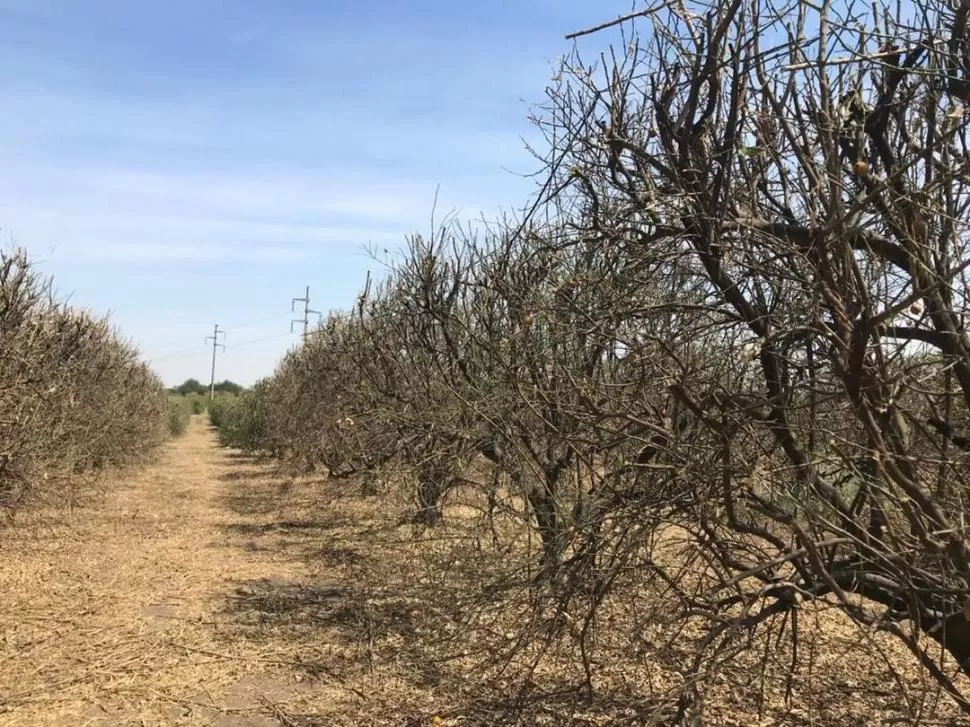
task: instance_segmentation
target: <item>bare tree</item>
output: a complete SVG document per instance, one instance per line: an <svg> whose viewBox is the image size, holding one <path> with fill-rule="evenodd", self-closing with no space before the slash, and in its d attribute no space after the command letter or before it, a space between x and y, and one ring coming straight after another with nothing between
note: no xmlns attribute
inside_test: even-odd
<svg viewBox="0 0 970 727"><path fill-rule="evenodd" d="M74 502L80 489L92 486L104 469L144 460L165 438L169 405L161 381L139 359L137 352L120 338L107 321L56 302L49 282L35 272L24 250L0 251L0 466L0 507L10 516L20 507L37 503L61 504Z"/></svg>
<svg viewBox="0 0 970 727"><path fill-rule="evenodd" d="M966 21L970 7L917 2L907 13L889 8L800 3L784 6L738 0L727 5L671 4L640 15L638 30L594 72L576 57L565 65L545 122L555 163L551 190L582 210L589 226L580 234L607 249L619 245L640 265L639 281L675 281L672 302L692 290L691 314L671 326L671 351L678 359L699 345L718 355L685 367L668 391L694 421L696 435L686 447L669 437L662 444L699 477L671 520L690 531L716 576L702 595L683 593L684 610L707 613L715 622L711 645L730 638L728 625L754 626L774 616L794 614L802 601L830 601L857 622L896 634L963 707L969 706L922 637L927 635L970 672L970 627L965 608L970 592L966 533L963 423L970 403L970 342L964 329L968 150L966 140Z"/></svg>

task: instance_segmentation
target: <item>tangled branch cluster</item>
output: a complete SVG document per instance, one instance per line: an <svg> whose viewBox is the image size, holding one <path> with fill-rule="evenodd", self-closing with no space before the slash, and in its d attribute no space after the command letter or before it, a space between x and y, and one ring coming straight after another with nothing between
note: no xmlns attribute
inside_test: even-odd
<svg viewBox="0 0 970 727"><path fill-rule="evenodd" d="M26 504L68 504L96 482L98 475L107 468L143 461L167 435L170 404L160 380L139 360L137 352L118 337L105 320L55 301L46 280L37 275L23 251L0 252L0 507L9 517Z"/></svg>
<svg viewBox="0 0 970 727"><path fill-rule="evenodd" d="M448 224L429 239L416 237L380 285L364 291L354 309L332 317L263 384L262 448L302 468L324 467L333 475L375 471L393 461L408 466L420 521L435 524L448 491L475 485L492 506L505 500L541 538L536 578L573 622L589 624L611 591L632 580L663 588L672 614L707 627L692 673L711 673L751 631L782 618L793 641L804 604L825 603L861 626L891 633L911 650L916 662L966 710L959 674L970 671L970 553L967 528L970 395L970 340L966 328L970 159L965 112L970 84L969 2L920 1L893 11L868 5L733 0L725 4L674 3L639 14L635 32L589 67L577 54L565 61L537 123L546 136L548 181L526 220L500 222L473 235ZM679 706L682 717L702 701L696 682ZM674 531L681 546L675 552L656 545Z"/></svg>

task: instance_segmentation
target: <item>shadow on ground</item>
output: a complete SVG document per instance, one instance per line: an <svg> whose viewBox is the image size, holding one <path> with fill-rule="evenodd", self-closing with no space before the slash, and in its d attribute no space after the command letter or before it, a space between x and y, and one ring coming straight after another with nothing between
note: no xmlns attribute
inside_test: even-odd
<svg viewBox="0 0 970 727"><path fill-rule="evenodd" d="M363 638L371 639L390 635L407 636L414 634L416 614L404 599L373 601L347 583L306 584L279 578L262 578L242 582L236 585L234 592L229 598L228 612L243 617L243 621L251 622L254 617L264 624L274 620L294 625L300 623L323 629L340 629L348 642L356 642Z"/></svg>
<svg viewBox="0 0 970 727"><path fill-rule="evenodd" d="M310 530L308 531L325 530L333 526L321 520L284 520L265 523L234 523L227 526L228 531L247 536L257 536L272 533Z"/></svg>
<svg viewBox="0 0 970 727"><path fill-rule="evenodd" d="M240 469L230 471L217 476L218 480L226 482L232 482L263 479L267 475L259 470L244 470Z"/></svg>
<svg viewBox="0 0 970 727"><path fill-rule="evenodd" d="M232 582L226 594L220 622L227 644L241 639L256 644L277 663L287 664L306 679L337 691L320 700L321 713L329 716L328 724L429 724L432 713L426 706L404 708L410 700L456 678L448 663L436 663L435 654L422 649L426 635L436 635L435 615L401 593L385 570L395 567L395 555L382 544L400 537L390 516L373 503L343 496L349 488L359 491L353 482L282 480L271 467L244 457L226 458L222 504L233 517L223 525L225 537L231 544L264 559L267 568L259 577ZM394 719L389 722L367 720L378 713Z"/></svg>
<svg viewBox="0 0 970 727"><path fill-rule="evenodd" d="M224 450L221 451L222 457L227 460L241 463L260 464L262 460L257 456L234 450Z"/></svg>
<svg viewBox="0 0 970 727"><path fill-rule="evenodd" d="M294 619L316 619L323 613L338 610L351 596L351 589L348 585L336 584L314 585L295 582L279 578L262 578L240 582L236 587L233 594L229 596L229 605L227 612L244 615L255 615L261 618Z"/></svg>
<svg viewBox="0 0 970 727"><path fill-rule="evenodd" d="M489 663L510 643L505 633L491 634L489 643L468 641L466 616L476 607L490 608L505 596L480 589L484 575L473 556L459 562L448 556L448 547L423 550L432 560L413 560L414 532L396 525L400 520L386 503L345 496L353 482L280 481L267 466L239 457L230 466L222 503L234 517L223 529L231 544L265 558L266 572L259 577L233 582L225 594L221 632L228 644L242 640L256 644L272 663L285 665L312 684L312 704L299 705L300 724L319 724L430 725L434 714L444 717L443 724L464 726L565 724L584 726L603 724L607 715L616 724L644 724L657 714L647 694L613 694L605 701L590 697L575 672L545 674L541 688L530 681L528 689L510 688L508 679L485 678L478 665ZM435 579L447 578L453 593L436 590ZM456 527L454 538L468 537Z"/></svg>

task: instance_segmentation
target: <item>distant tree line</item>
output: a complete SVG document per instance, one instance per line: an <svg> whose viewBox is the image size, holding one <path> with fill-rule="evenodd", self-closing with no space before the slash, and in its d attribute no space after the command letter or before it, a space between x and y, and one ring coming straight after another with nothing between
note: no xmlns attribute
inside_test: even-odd
<svg viewBox="0 0 970 727"><path fill-rule="evenodd" d="M202 395L207 394L209 390L208 386L193 378L189 378L179 385L168 390L170 394L180 395L184 396L194 394ZM244 387L227 379L214 385L214 392L226 393L236 395L240 394L244 389Z"/></svg>

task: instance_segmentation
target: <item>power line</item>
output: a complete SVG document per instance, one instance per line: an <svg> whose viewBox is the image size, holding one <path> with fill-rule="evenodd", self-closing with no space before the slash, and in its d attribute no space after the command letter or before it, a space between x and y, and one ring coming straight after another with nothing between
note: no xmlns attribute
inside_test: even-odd
<svg viewBox="0 0 970 727"><path fill-rule="evenodd" d="M223 336L223 342L228 331L236 331L281 318L284 315L290 315L289 311L242 322L227 328L221 328L217 325L214 329L214 336L206 336L205 343L213 340L212 371L210 385L210 394L213 390L216 349L221 346L224 351L291 336L293 332L291 324L291 332L265 336L241 342L227 347L224 343L218 342L218 336ZM187 358L193 358L201 355L205 352L193 347L185 347L166 352L164 351L159 355L146 359L146 362L152 365L163 362ZM322 318L320 313L309 308L309 287L304 298L295 299L291 308L295 306L296 301L304 302L304 318L294 322L304 322L304 336L308 328L310 314L316 314Z"/></svg>
<svg viewBox="0 0 970 727"><path fill-rule="evenodd" d="M180 351L150 359L146 359L146 362L153 365L159 363L183 359L195 358L207 355L204 349L193 348ZM289 332L272 335L244 341L240 343L235 343L230 345L226 345L226 351L230 352L238 348L247 346L271 340L291 337L293 334ZM223 329L220 329L220 333L223 333Z"/></svg>
<svg viewBox="0 0 970 727"><path fill-rule="evenodd" d="M225 351L225 345L218 342L220 333L225 341L225 331L219 331L219 324L215 324L213 336L206 336L206 343L211 338L213 347L209 395L210 403L214 397L215 374L216 356L217 348L221 346Z"/></svg>
<svg viewBox="0 0 970 727"><path fill-rule="evenodd" d="M292 336L292 332L286 332L288 333L277 334L250 340L228 346L228 350L234 350L238 348L266 341Z"/></svg>
<svg viewBox="0 0 970 727"><path fill-rule="evenodd" d="M155 363L184 358L192 357L201 355L205 352L194 347L179 349L150 358L145 359L149 363ZM237 348L265 341L288 337L292 336L292 332L283 332L285 333L275 334L228 345L226 350L233 350ZM219 329L220 334L224 334L232 330L237 330L242 327L238 327L235 329ZM211 336L207 336L207 343ZM278 319L279 315L273 317Z"/></svg>
<svg viewBox="0 0 970 727"><path fill-rule="evenodd" d="M179 345L188 341L185 337L179 339L170 339L158 345L161 350L157 357L148 360L160 360L181 355L195 349ZM277 320L290 314L290 312L281 311L272 315L246 321L224 328L219 329L228 332L233 332L273 320Z"/></svg>
<svg viewBox="0 0 970 727"><path fill-rule="evenodd" d="M270 321L278 319L291 313L283 311L284 312L279 312L272 315L246 322L230 326L224 329L227 331L236 331Z"/></svg>

